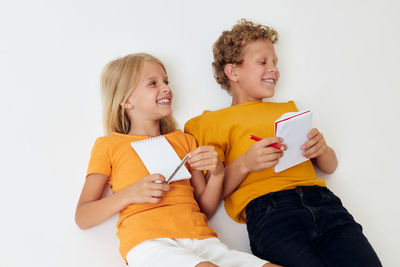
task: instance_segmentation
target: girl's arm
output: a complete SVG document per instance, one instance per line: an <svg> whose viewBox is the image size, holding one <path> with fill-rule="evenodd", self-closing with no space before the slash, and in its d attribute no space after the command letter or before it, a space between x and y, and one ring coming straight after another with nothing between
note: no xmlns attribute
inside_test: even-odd
<svg viewBox="0 0 400 267"><path fill-rule="evenodd" d="M329 174L333 173L337 169L338 163L334 150L327 145L323 135L315 128L313 128L308 135L309 141L305 143L302 147L303 151L304 151L303 155L308 158L312 160L317 167L322 171Z"/></svg>
<svg viewBox="0 0 400 267"><path fill-rule="evenodd" d="M165 192L169 190L169 186L161 183L156 183L155 180L163 181L165 180L163 176L158 174L149 175L142 178L132 185L118 191L107 197L102 197L108 178L106 175L95 173L87 176L86 181L82 190L80 198L77 205L75 216L75 220L80 229L87 229L103 222L125 208L127 205L137 203L156 203L160 201Z"/></svg>
<svg viewBox="0 0 400 267"><path fill-rule="evenodd" d="M194 193L201 210L206 214L207 218L211 218L215 214L220 202L224 179L224 167L218 156L218 155L213 146L201 146L191 153L189 160L189 163L192 168L191 173L192 174L191 183L195 190ZM207 180L203 175L202 170L208 170Z"/></svg>
<svg viewBox="0 0 400 267"><path fill-rule="evenodd" d="M239 157L226 167L225 172L225 181L222 196L224 198L230 195L242 182L251 172L260 171L275 166L278 162L279 158L283 155L281 150L269 146L270 144L282 142L282 139L277 137L270 137L272 138L267 138L255 143L250 147L248 151Z"/></svg>

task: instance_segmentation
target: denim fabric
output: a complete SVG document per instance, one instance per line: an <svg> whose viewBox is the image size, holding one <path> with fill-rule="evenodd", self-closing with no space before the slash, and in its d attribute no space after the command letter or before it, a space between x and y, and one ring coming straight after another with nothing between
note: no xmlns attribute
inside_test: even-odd
<svg viewBox="0 0 400 267"><path fill-rule="evenodd" d="M313 186L304 186L289 190L270 193L253 200L246 206L247 228L253 254L268 261L288 267L293 266L303 266L307 267L320 266L344 267L348 266L357 267L382 266L372 247L362 232L362 228L342 205L341 200L325 187Z"/></svg>

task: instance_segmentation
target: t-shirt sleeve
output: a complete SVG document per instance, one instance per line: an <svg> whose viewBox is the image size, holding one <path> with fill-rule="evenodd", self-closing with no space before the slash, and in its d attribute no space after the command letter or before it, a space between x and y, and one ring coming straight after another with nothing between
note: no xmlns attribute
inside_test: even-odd
<svg viewBox="0 0 400 267"><path fill-rule="evenodd" d="M212 127L209 127L214 124L202 119L202 116L199 116L190 120L185 124L184 131L192 135L196 138L198 146L207 145L212 145L215 149L219 156L221 161L225 163L225 155L224 144L227 140L222 140L220 136L219 139L214 133Z"/></svg>
<svg viewBox="0 0 400 267"><path fill-rule="evenodd" d="M110 152L108 148L107 144L103 138L98 138L95 143L92 149L87 172L86 177L90 174L97 173L103 174L109 177L110 177L111 173L111 159Z"/></svg>
<svg viewBox="0 0 400 267"><path fill-rule="evenodd" d="M189 148L189 152L193 152L197 147L197 143L195 137L190 134L186 133L185 135ZM192 169L188 163L187 161L185 164L185 166L186 166L188 170L192 170Z"/></svg>
<svg viewBox="0 0 400 267"><path fill-rule="evenodd" d="M294 101L290 101L288 102L290 106L291 111L292 109L293 111L291 112L298 112L299 111Z"/></svg>
<svg viewBox="0 0 400 267"><path fill-rule="evenodd" d="M189 152L193 152L197 147L197 143L195 138L194 136L190 134L186 134L186 138L189 146Z"/></svg>

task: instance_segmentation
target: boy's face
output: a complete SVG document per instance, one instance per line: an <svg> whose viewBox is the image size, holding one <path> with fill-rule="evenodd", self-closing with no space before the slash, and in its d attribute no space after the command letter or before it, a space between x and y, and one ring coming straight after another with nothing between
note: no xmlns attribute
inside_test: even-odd
<svg viewBox="0 0 400 267"><path fill-rule="evenodd" d="M279 77L279 71L276 66L278 59L275 53L274 47L271 41L267 40L257 40L246 45L243 49L243 63L237 66L236 67L237 81L235 90L232 95L237 98L239 103L250 101L257 101L263 98L268 98L273 96L275 87Z"/></svg>

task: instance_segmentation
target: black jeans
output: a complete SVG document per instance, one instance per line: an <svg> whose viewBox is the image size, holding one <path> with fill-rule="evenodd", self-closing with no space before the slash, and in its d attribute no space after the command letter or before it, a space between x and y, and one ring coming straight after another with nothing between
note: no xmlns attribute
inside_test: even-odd
<svg viewBox="0 0 400 267"><path fill-rule="evenodd" d="M293 266L303 266L307 267L320 266L344 267L348 266L357 267L382 266L374 250L362 232L362 228L342 205L341 200L325 187L313 186L304 186L293 189L270 193L253 200L246 206L247 227L251 249L254 255L274 263L288 267Z"/></svg>

